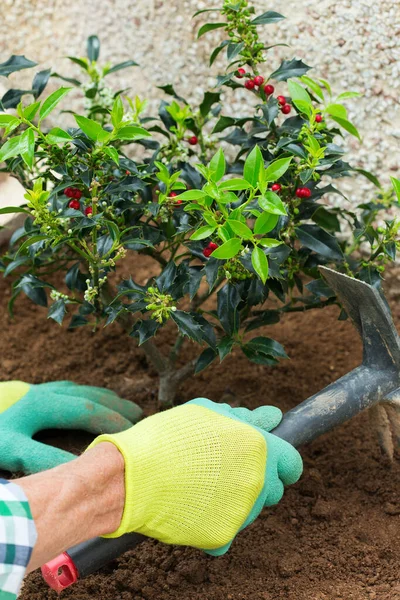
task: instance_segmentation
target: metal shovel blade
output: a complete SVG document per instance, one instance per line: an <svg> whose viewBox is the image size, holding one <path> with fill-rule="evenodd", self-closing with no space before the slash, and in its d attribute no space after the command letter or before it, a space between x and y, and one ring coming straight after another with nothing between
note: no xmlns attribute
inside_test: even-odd
<svg viewBox="0 0 400 600"><path fill-rule="evenodd" d="M363 344L364 355L363 364L378 367L386 368L392 365L400 369L400 338L396 329L386 300L379 290L362 281L354 279L325 267L320 267L321 271L328 284L335 292L351 320L360 334Z"/></svg>
<svg viewBox="0 0 400 600"><path fill-rule="evenodd" d="M375 288L366 283L336 272L326 267L321 267L322 274L339 299L360 335L363 343L363 364L287 413L274 433L296 446L308 442L329 431L363 410L383 402L394 403L399 394L398 389L400 385L400 338L393 322L390 310L383 295Z"/></svg>

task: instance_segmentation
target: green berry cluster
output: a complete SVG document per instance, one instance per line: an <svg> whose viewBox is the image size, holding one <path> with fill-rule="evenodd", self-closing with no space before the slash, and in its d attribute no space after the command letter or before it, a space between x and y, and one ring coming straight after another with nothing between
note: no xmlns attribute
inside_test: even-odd
<svg viewBox="0 0 400 600"><path fill-rule="evenodd" d="M253 274L245 268L241 262L236 257L226 262L223 267L223 271L226 278L231 281L241 281L249 279L253 277Z"/></svg>
<svg viewBox="0 0 400 600"><path fill-rule="evenodd" d="M163 294L156 288L150 286L144 299L147 302L146 309L152 312L151 318L161 324L162 323L170 318L171 312L175 312L177 309L173 302L174 302L172 296L167 294Z"/></svg>

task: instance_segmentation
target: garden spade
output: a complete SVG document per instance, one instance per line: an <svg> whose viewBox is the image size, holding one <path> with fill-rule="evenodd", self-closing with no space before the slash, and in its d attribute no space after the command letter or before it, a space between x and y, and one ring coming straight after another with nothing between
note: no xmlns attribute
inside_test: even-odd
<svg viewBox="0 0 400 600"><path fill-rule="evenodd" d="M381 447L392 459L396 443L400 445L400 339L384 296L377 289L366 283L336 272L326 267L321 267L321 271L328 284L336 294L360 335L363 343L363 361L361 365L288 412L273 433L296 447L311 441L348 420L363 410L370 408L372 420L377 430ZM133 533L114 539L96 538L73 547L42 567L42 574L49 586L59 592L78 580L91 574L126 551L132 549L145 540L144 536Z"/></svg>

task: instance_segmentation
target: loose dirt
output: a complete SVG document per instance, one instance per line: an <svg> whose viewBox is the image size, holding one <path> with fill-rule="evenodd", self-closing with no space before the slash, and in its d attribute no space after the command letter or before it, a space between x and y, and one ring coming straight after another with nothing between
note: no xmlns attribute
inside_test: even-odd
<svg viewBox="0 0 400 600"><path fill-rule="evenodd" d="M170 547L150 541L108 565L104 570L60 594L64 600L319 600L400 600L400 454L392 465L381 454L366 414L362 414L343 426L302 449L305 465L304 475L299 483L288 490L279 506L264 511L259 519L238 537L228 555L215 559L193 549ZM0 281L2 335L0 339L0 380L22 379L36 383L59 379L70 379L76 382L110 387L142 405L148 415L156 410L156 376L133 341L114 326L94 334L84 329L69 331L46 319L45 311L23 298L17 302L14 322L7 315L9 281ZM262 333L273 337L284 344L291 358L273 369L249 363L239 351L188 381L181 391L181 401L203 395L216 401L234 392L242 398L242 405L252 408L271 403L287 410L357 365L361 359L361 345L350 322L337 321L338 308L331 307L323 311L290 314L278 325L265 328ZM80 452L91 439L90 435L76 432L64 433L52 431L41 436L42 440L76 452ZM21 600L56 600L57 595L44 584L38 571L26 578ZM400 304L391 298L397 327L400 323ZM196 347L187 341L185 356L195 355ZM167 330L160 339L161 346L167 346L171 332ZM146 263L141 271L137 276L144 278L147 271ZM134 272L134 262L125 267ZM139 391L131 392L139 382Z"/></svg>

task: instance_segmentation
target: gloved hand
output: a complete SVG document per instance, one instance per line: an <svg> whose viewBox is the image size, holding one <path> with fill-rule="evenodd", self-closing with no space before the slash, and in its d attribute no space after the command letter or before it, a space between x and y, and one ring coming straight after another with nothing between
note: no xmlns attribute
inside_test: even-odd
<svg viewBox="0 0 400 600"><path fill-rule="evenodd" d="M125 506L121 523L117 531L104 537L117 537L129 532L137 532L170 544L194 546L216 556L226 552L237 533L254 521L264 507L278 503L283 495L285 485L295 483L302 473L302 460L297 450L288 443L268 432L275 428L282 419L282 412L274 407L262 407L252 411L242 408L233 409L225 404L217 404L205 399L197 399L183 405L147 418L129 430L113 435L102 435L93 442L90 448L102 442L112 442L119 450L125 459Z"/></svg>
<svg viewBox="0 0 400 600"><path fill-rule="evenodd" d="M41 443L31 438L38 432L45 429L79 429L94 433L116 433L129 428L140 418L142 410L135 404L121 399L113 392L107 389L78 385L66 381L34 385L18 381L0 383L0 468L12 471L21 471L28 474L51 468L76 458L73 454Z"/></svg>

